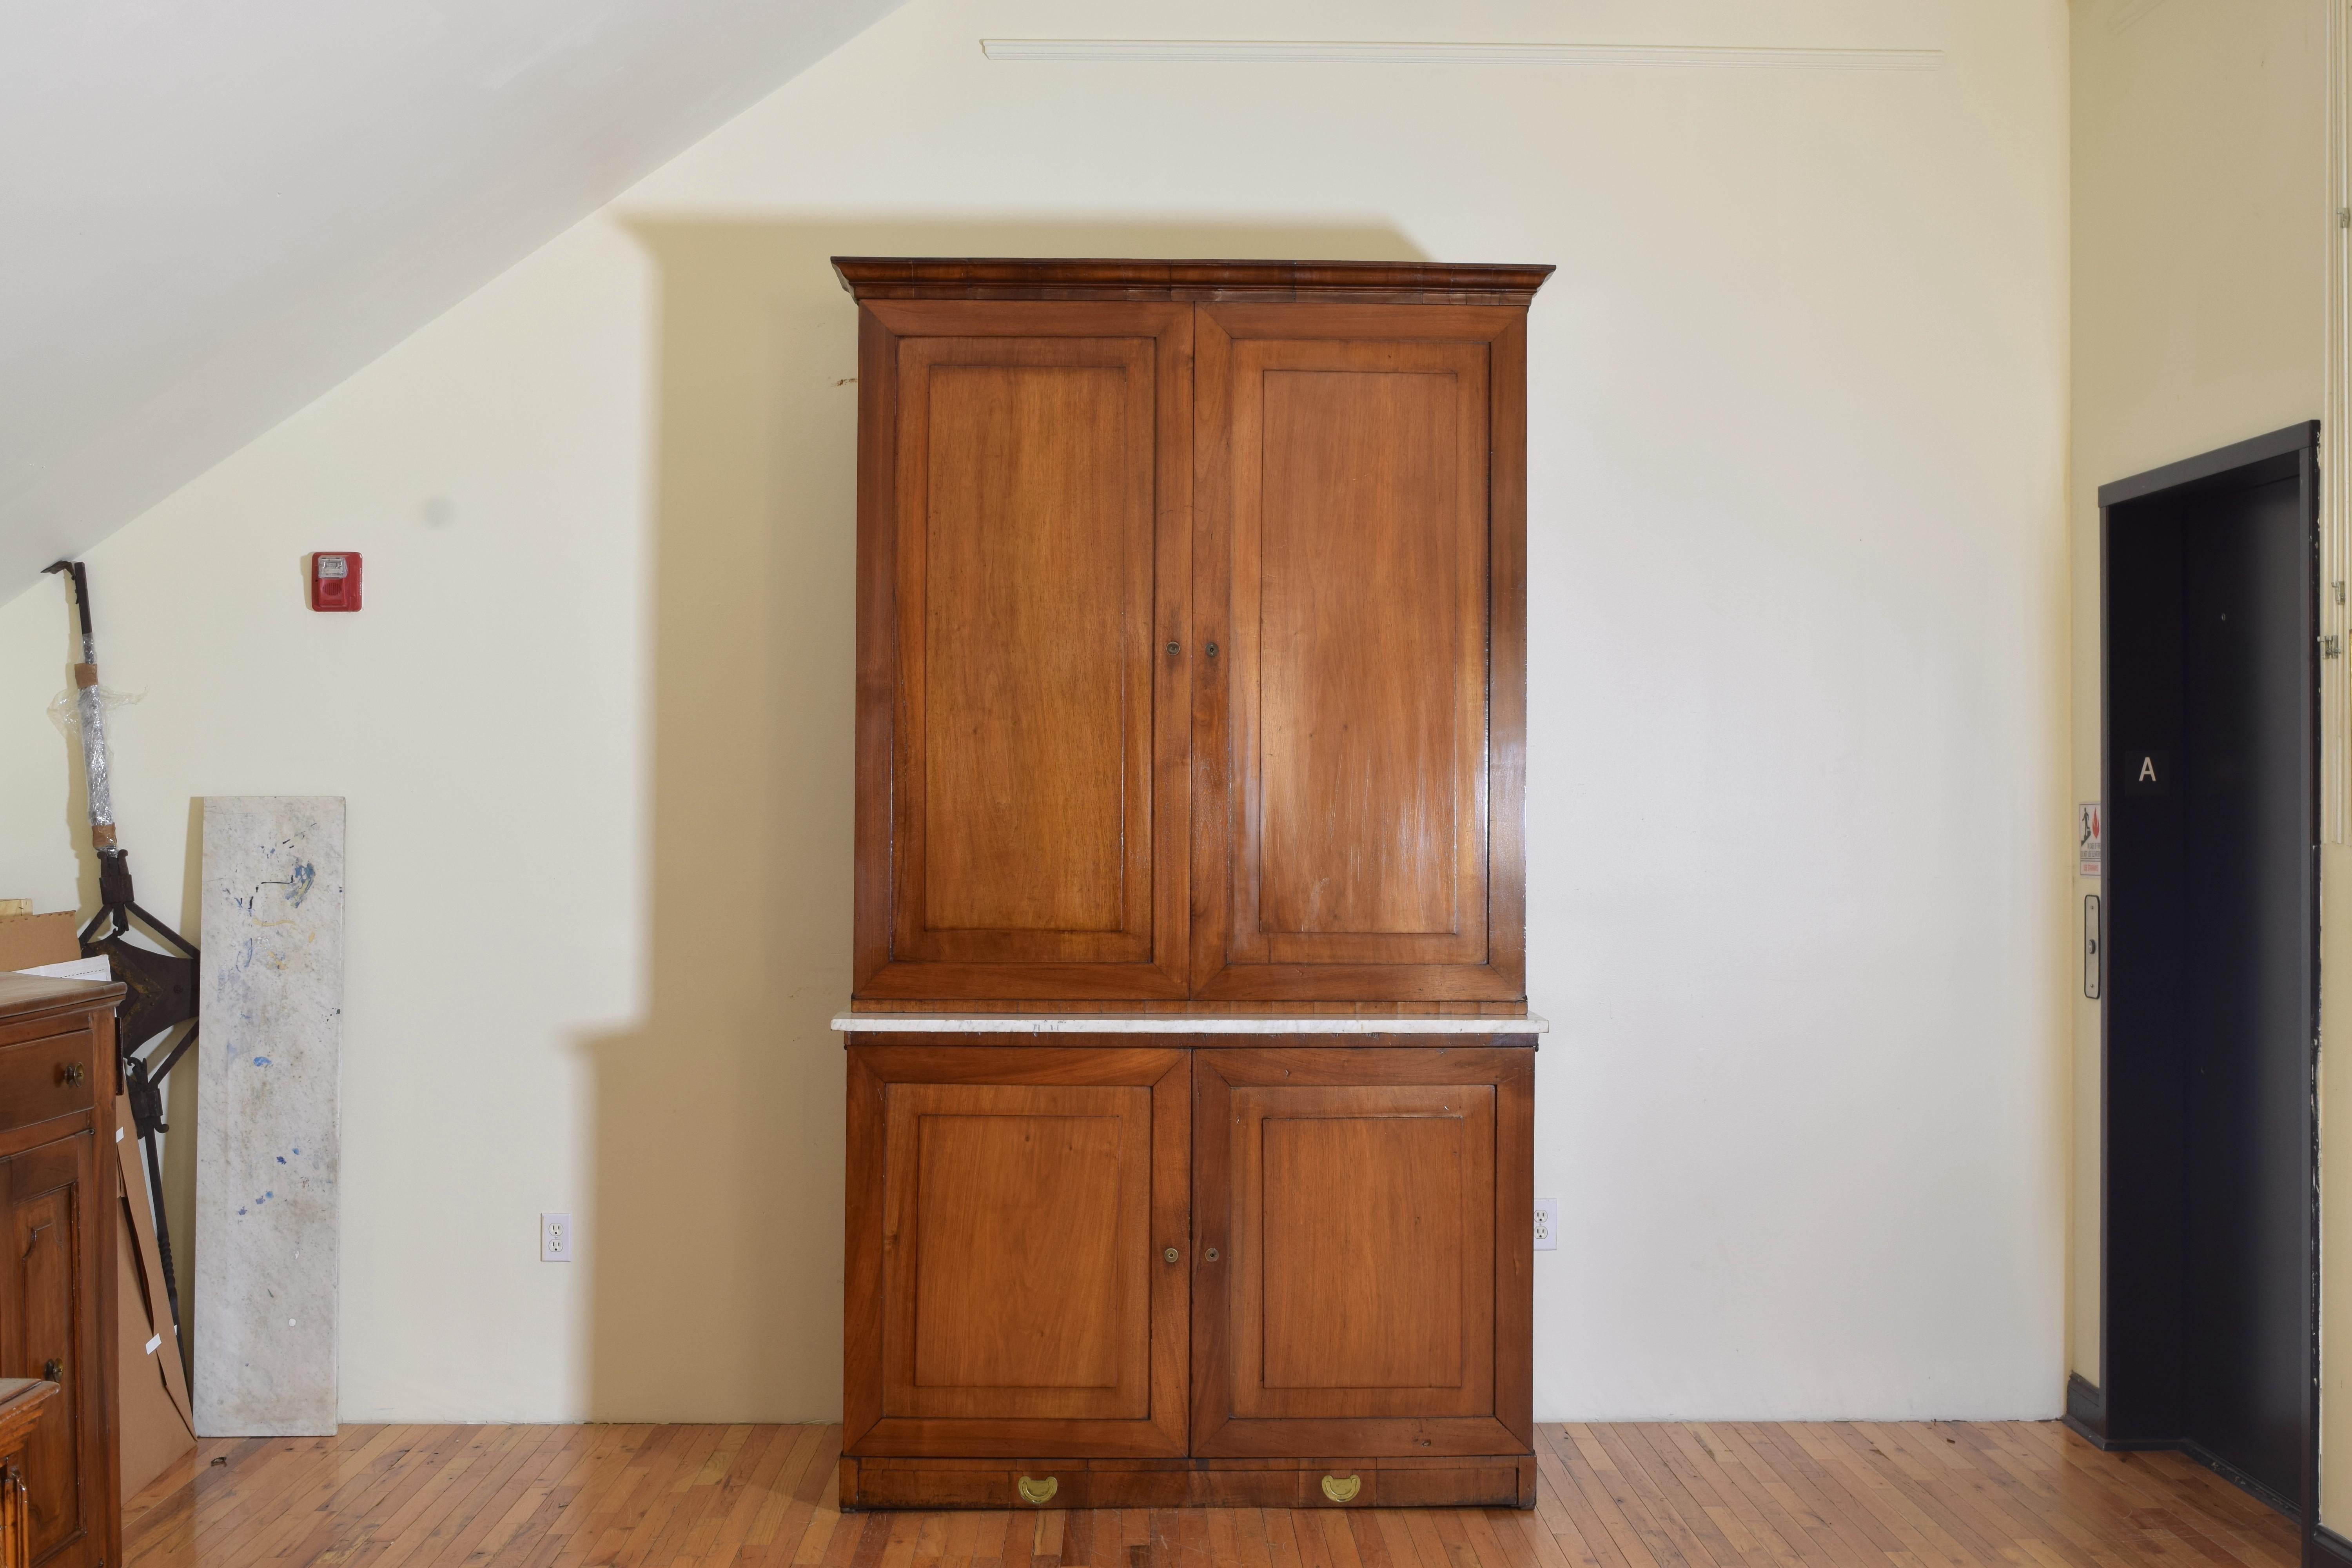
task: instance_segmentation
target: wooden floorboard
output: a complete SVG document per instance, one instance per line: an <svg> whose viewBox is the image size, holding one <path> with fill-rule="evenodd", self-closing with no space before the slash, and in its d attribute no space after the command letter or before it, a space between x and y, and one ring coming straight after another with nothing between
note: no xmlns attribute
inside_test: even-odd
<svg viewBox="0 0 2352 1568"><path fill-rule="evenodd" d="M835 1507L840 1430L815 1426L349 1426L332 1439L210 1439L125 1507L126 1568L864 1568L931 1563L980 1568L2293 1568L2296 1532L2278 1515L2179 1454L2103 1454L2056 1424L1690 1424L1547 1425L1538 1429L1538 1501L1536 1510L1171 1510L840 1514Z"/></svg>

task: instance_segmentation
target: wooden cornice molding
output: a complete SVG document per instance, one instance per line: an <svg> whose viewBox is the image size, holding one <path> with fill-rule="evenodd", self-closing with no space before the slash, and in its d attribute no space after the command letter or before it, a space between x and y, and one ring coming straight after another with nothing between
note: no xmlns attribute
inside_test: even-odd
<svg viewBox="0 0 2352 1568"><path fill-rule="evenodd" d="M1525 306L1554 268L1550 265L1421 263L1362 261L1176 260L1024 258L904 258L835 257L834 267L845 289L858 300L1167 300L1249 301L1333 301Z"/></svg>

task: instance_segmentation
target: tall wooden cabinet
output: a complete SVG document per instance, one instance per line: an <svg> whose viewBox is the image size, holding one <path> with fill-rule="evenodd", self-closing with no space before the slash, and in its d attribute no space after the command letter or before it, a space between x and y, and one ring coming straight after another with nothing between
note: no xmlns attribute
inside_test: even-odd
<svg viewBox="0 0 2352 1568"><path fill-rule="evenodd" d="M1379 263L837 260L860 309L856 815L844 1494L847 1506L1532 1501L1528 1363L1532 1044L1524 991L1525 321L1547 268Z"/></svg>

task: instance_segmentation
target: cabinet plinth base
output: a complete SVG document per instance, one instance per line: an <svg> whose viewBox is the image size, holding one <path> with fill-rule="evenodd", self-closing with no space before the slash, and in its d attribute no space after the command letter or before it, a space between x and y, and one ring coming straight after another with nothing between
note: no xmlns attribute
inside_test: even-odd
<svg viewBox="0 0 2352 1568"><path fill-rule="evenodd" d="M1533 1454L1430 1458L1306 1459L1050 1459L843 1458L838 1504L845 1510L1243 1507L1311 1508L1425 1507L1535 1507L1537 1465Z"/></svg>

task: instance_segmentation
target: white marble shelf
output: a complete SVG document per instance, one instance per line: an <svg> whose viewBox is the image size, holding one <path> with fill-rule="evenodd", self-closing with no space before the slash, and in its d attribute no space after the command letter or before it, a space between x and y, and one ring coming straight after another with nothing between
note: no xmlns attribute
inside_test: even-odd
<svg viewBox="0 0 2352 1568"><path fill-rule="evenodd" d="M1538 1016L1262 1016L1226 1015L1057 1015L873 1014L843 1012L834 1016L831 1027L844 1033L1103 1034L1268 1035L1517 1035L1548 1033L1549 1022Z"/></svg>

